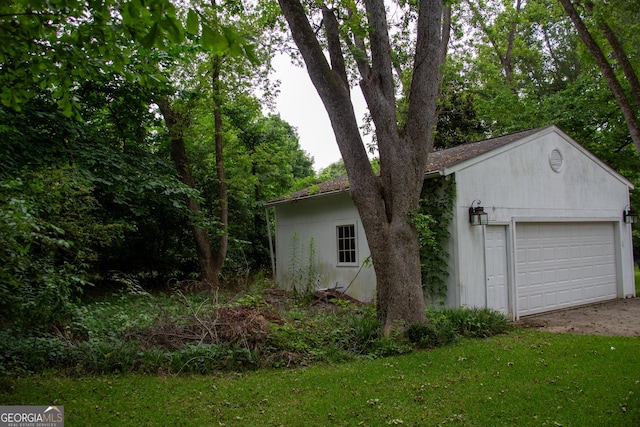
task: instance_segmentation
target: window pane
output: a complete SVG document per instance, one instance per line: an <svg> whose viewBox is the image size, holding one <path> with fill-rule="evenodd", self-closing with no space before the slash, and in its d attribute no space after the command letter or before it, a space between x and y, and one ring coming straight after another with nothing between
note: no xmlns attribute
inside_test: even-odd
<svg viewBox="0 0 640 427"><path fill-rule="evenodd" d="M356 249L355 225L344 225L340 226L337 226L338 260L339 263L355 263L357 258Z"/></svg>

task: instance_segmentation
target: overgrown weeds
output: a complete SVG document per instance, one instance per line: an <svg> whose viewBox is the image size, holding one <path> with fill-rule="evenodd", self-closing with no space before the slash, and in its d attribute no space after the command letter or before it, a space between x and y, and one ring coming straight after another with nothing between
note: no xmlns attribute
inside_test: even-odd
<svg viewBox="0 0 640 427"><path fill-rule="evenodd" d="M337 363L362 358L370 359L407 353L417 348L430 348L448 344L462 337L485 337L504 332L509 324L499 313L473 309L447 310L427 310L429 321L426 325L411 325L405 334L383 335L373 307L345 300L329 299L318 300L316 304L303 304L288 292L265 288L258 293L246 294L225 299L216 295L161 295L122 294L89 303L78 308L74 322L54 334L29 336L10 330L0 331L0 374L21 374L51 369L60 370L72 375L137 372L158 374L201 373L301 366L320 362Z"/></svg>

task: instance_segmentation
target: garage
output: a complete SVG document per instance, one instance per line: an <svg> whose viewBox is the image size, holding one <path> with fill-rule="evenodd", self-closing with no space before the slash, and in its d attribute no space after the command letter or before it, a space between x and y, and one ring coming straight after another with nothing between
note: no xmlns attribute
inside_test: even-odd
<svg viewBox="0 0 640 427"><path fill-rule="evenodd" d="M521 316L617 298L617 277L614 224L610 222L586 222L582 223L517 223L516 228L516 290L518 315Z"/></svg>
<svg viewBox="0 0 640 427"><path fill-rule="evenodd" d="M450 209L451 219L447 226L448 238L441 246L448 255L445 273L437 296L431 295L429 303L451 307L481 307L499 311L510 319L613 299L635 297L635 290L630 191L634 185L554 125L433 151L429 156L425 177L425 190L438 189L428 197L443 210ZM293 287L289 262L294 242L314 241L317 245L318 267L324 286L343 286L351 296L364 301L373 301L377 295L375 269L363 267L360 261L370 254L367 238L358 212L349 196L346 176L277 199L269 203L275 210L277 234L274 261L278 283L285 287ZM336 228L346 224L360 224L355 234L358 251L352 258L358 263L336 263Z"/></svg>

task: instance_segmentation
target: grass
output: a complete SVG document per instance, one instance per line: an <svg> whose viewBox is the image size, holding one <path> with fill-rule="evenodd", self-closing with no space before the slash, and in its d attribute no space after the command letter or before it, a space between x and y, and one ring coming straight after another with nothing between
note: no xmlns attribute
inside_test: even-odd
<svg viewBox="0 0 640 427"><path fill-rule="evenodd" d="M6 378L0 382L0 402L5 405L65 405L66 426L156 426L160 425L183 426L219 425L224 426L373 426L396 425L421 426L449 425L458 426L631 426L640 424L640 338L588 336L544 333L532 330L516 330L508 334L480 340L463 340L448 346L401 356L288 370L266 370L236 374L163 376L127 375L88 376L70 378L50 373L22 378Z"/></svg>

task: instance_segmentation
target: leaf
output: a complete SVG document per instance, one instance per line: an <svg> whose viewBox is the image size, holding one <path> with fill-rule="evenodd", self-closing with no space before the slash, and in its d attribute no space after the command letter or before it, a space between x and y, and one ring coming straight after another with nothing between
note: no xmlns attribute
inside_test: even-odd
<svg viewBox="0 0 640 427"><path fill-rule="evenodd" d="M61 99L57 101L58 107L62 109L62 114L66 117L72 117L73 115L73 106L71 100L68 95L68 93L65 93Z"/></svg>
<svg viewBox="0 0 640 427"><path fill-rule="evenodd" d="M181 25L174 17L169 16L165 16L165 18L161 22L162 27L167 31L168 38L174 43L179 43L183 41L184 37Z"/></svg>
<svg viewBox="0 0 640 427"><path fill-rule="evenodd" d="M143 47L147 48L147 49L152 47L155 43L158 38L160 31L159 26L156 22L151 28L149 32L140 42L141 43Z"/></svg>
<svg viewBox="0 0 640 427"><path fill-rule="evenodd" d="M252 44L245 44L244 46L245 54L248 60L254 65L259 63L259 61L255 53L255 46Z"/></svg>
<svg viewBox="0 0 640 427"><path fill-rule="evenodd" d="M197 13L192 9L191 8L188 12L186 24L186 28L188 32L192 34L197 35L199 31L199 18Z"/></svg>
<svg viewBox="0 0 640 427"><path fill-rule="evenodd" d="M140 19L141 15L140 11L142 8L138 1L133 1L128 3L125 9L126 9L128 17L130 17L132 21L135 20Z"/></svg>
<svg viewBox="0 0 640 427"><path fill-rule="evenodd" d="M207 25L202 25L202 33L201 42L204 47L211 50L216 53L224 53L228 50L229 46L228 40L224 36Z"/></svg>
<svg viewBox="0 0 640 427"><path fill-rule="evenodd" d="M243 56L244 52L241 45L237 43L230 44L229 51L231 55L231 56L238 57Z"/></svg>

